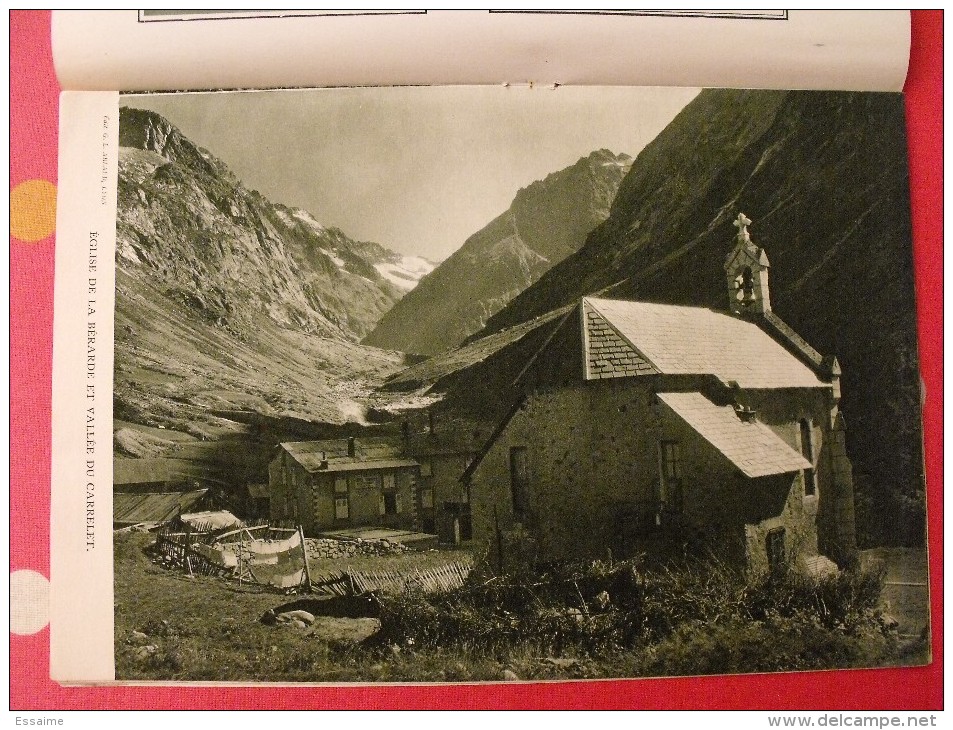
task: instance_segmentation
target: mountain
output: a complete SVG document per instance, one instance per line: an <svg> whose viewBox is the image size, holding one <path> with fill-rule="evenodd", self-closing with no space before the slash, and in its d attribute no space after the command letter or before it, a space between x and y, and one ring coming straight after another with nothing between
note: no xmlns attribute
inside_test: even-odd
<svg viewBox="0 0 953 730"><path fill-rule="evenodd" d="M363 340L364 344L412 353L435 354L449 349L483 327L488 319L553 266L580 247L591 230L606 219L615 194L631 163L631 158L600 149L572 165L518 191L509 209L472 236L454 253L382 317L373 331Z"/></svg>
<svg viewBox="0 0 953 730"><path fill-rule="evenodd" d="M402 366L402 355L360 345L357 341L432 265L425 261L409 260L375 243L355 241L336 228L322 226L306 211L271 203L257 192L245 188L220 160L193 144L165 119L152 112L123 108L120 113L114 399L117 424L115 439L118 452L134 456L152 456L181 451L183 438L214 439L248 430L232 418L239 411L276 419L340 424L365 420L365 396L385 377Z"/></svg>
<svg viewBox="0 0 953 730"><path fill-rule="evenodd" d="M188 140L164 118L152 112L123 108L120 117L119 214L117 229L118 265L133 276L143 277L208 320L241 332L256 314L264 314L277 324L324 336L358 340L433 266L421 259L407 259L375 243L354 241L338 229L321 225L306 211L272 203L256 192L245 188L223 163Z"/></svg>
<svg viewBox="0 0 953 730"><path fill-rule="evenodd" d="M581 248L553 267L491 319L478 337L510 331L594 292L608 297L727 308L723 263L737 233L730 223L742 211L752 219L751 235L769 256L771 299L774 311L823 354L837 355L842 367L843 411L847 424L848 451L854 466L859 525L867 542L916 543L923 541L924 491L912 253L903 100L899 94L709 90L701 93L639 154L617 193L608 219L591 233ZM429 371L456 404L470 399L473 408L505 407L515 395L506 389L540 338L536 335L499 348L468 349Z"/></svg>

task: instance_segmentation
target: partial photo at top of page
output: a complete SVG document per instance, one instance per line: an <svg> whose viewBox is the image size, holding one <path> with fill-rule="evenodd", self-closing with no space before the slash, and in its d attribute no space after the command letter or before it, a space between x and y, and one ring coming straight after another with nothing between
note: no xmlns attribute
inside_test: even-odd
<svg viewBox="0 0 953 730"><path fill-rule="evenodd" d="M790 10L696 11L628 10L512 11L490 10L405 10L375 11L165 11L161 10L55 11L53 19L53 48L57 73L64 90L161 90L390 85L526 84L545 85L615 85L889 91L900 91L905 79L910 47L910 11L818 11Z"/></svg>

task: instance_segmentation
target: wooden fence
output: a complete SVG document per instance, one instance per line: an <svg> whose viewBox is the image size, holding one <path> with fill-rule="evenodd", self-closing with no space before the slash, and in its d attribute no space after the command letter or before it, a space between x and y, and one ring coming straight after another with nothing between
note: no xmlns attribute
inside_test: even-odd
<svg viewBox="0 0 953 730"><path fill-rule="evenodd" d="M192 526L171 524L163 527L157 532L154 548L161 562L169 567L183 569L194 575L225 577L260 585L268 585L268 578L255 574L264 572L253 566L248 547L253 541L286 539L295 532L301 535L300 528L277 527L271 524L253 524L236 529L213 530L207 525ZM304 573L301 587L310 587L311 592L340 596L360 595L371 592L399 593L409 590L418 590L428 593L445 592L463 587L473 567L473 559L462 557L446 564L423 569L415 568L374 571L346 570L313 576L309 573L306 559L302 562ZM228 566L209 559L198 551L214 544L233 548L237 554L236 565ZM306 554L306 545L302 535L301 543L302 557Z"/></svg>
<svg viewBox="0 0 953 730"><path fill-rule="evenodd" d="M406 570L370 571L346 570L313 577L311 584L311 591L339 596L358 595L375 591L390 593L398 593L410 590L418 590L427 593L444 592L461 588L465 583L473 567L471 559L459 559L451 563L426 569L415 568Z"/></svg>
<svg viewBox="0 0 953 730"><path fill-rule="evenodd" d="M300 527L278 527L268 523L248 524L238 528L214 529L206 524L169 523L158 531L153 549L158 555L159 561L169 567L187 570L189 574L234 578L241 582L289 588L310 584L306 554L306 546ZM288 550L279 552L266 550L263 562L261 553L262 541L283 541L297 536L299 541ZM300 573L300 578L294 578L290 583L282 582L274 569L263 563L278 563L281 556L284 567L277 572ZM298 566L288 565L290 554L299 546Z"/></svg>

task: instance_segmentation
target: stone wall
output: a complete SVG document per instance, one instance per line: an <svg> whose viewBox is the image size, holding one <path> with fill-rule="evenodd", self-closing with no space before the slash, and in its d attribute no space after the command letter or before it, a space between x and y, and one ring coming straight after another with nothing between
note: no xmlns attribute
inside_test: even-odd
<svg viewBox="0 0 953 730"><path fill-rule="evenodd" d="M793 558L795 551L817 554L816 516L831 479L825 456L829 440L825 427L823 390L750 394L751 405L792 448L800 452L799 417L811 419L819 486L815 497L805 497L803 473L751 479L744 476L727 459L656 398L653 391L662 381L651 376L594 382L533 392L471 475L471 494L475 545L486 550L491 566L502 563L501 548L512 535L524 530L532 536L536 556L543 560L602 557L648 551L656 556L713 550L729 560L760 570L767 566L766 539L772 528L785 527L785 545ZM660 477L659 444L666 439L680 444L684 508L680 517L658 520L657 487ZM514 514L510 480L510 449L525 446L529 472L528 509L520 522ZM697 382L696 387L710 387L710 383Z"/></svg>

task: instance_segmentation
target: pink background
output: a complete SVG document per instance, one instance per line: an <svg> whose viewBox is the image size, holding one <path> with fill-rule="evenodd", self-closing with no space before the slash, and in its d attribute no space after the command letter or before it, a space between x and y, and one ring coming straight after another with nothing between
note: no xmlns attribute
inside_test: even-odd
<svg viewBox="0 0 953 730"><path fill-rule="evenodd" d="M912 58L905 90L909 141L921 365L927 395L924 410L930 549L930 588L933 599L933 665L919 668L678 679L468 686L221 688L149 687L63 688L49 680L49 629L30 636L10 635L10 709L137 709L432 708L825 709L939 709L943 707L942 526L942 92L943 11L913 11ZM10 266L11 571L29 568L49 577L50 413L54 236L35 243L23 243L11 237ZM58 87L51 60L49 11L10 11L11 188L28 179L57 180Z"/></svg>

